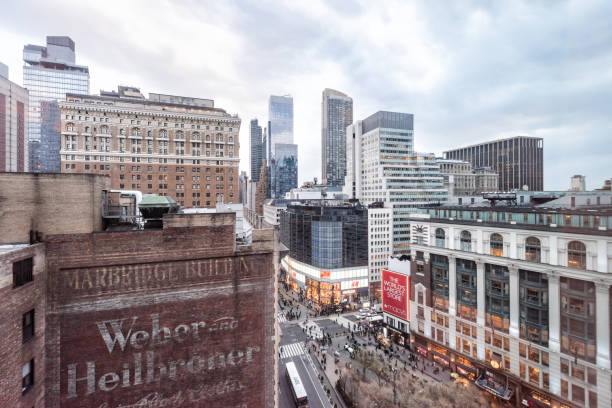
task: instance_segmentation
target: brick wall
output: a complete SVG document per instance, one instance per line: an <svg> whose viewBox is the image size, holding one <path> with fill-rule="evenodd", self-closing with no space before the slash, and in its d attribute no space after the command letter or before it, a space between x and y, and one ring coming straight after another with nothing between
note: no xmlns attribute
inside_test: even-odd
<svg viewBox="0 0 612 408"><path fill-rule="evenodd" d="M17 111L17 171L20 172L27 170L27 168L25 165L27 156L25 146L26 146L25 139L25 120L24 103L17 101L16 105Z"/></svg>
<svg viewBox="0 0 612 408"><path fill-rule="evenodd" d="M0 254L0 309L2 317L0 321L0 332L2 337L0 343L0 407L44 407L45 369L44 349L45 319L45 297L46 281L44 244L36 244ZM13 262L33 257L33 281L22 286L13 288ZM34 361L34 386L22 396L22 366L33 358ZM23 344L23 314L33 309L35 310L34 317L35 336Z"/></svg>
<svg viewBox="0 0 612 408"><path fill-rule="evenodd" d="M7 115L6 110L6 95L0 93L0 171L6 171L6 158L7 152L6 143L7 139L6 124L6 119Z"/></svg>
<svg viewBox="0 0 612 408"><path fill-rule="evenodd" d="M175 227L154 230L50 236L47 241L49 284L47 326L47 406L75 407L88 406L116 406L155 401L175 407L212 406L237 407L274 407L274 341L275 329L274 280L272 261L273 239L271 233L258 235L254 245L236 250L233 217L221 213L216 220L189 222L190 226L175 226L185 222L184 217L171 217Z"/></svg>
<svg viewBox="0 0 612 408"><path fill-rule="evenodd" d="M48 234L77 233L84 233L102 230L101 208L102 198L102 190L108 188L108 178L103 176L30 173L0 173L0 244L29 242L30 230L39 231L43 239Z"/></svg>

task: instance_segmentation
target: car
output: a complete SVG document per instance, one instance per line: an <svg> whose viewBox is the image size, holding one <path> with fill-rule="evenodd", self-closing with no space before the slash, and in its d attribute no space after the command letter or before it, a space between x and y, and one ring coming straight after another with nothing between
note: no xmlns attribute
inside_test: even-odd
<svg viewBox="0 0 612 408"><path fill-rule="evenodd" d="M369 312L369 309L367 308L360 308L359 311L361 313L365 313Z"/></svg>
<svg viewBox="0 0 612 408"><path fill-rule="evenodd" d="M347 350L350 354L354 353L355 350L354 347L351 346L353 345L347 344L344 345L345 350Z"/></svg>

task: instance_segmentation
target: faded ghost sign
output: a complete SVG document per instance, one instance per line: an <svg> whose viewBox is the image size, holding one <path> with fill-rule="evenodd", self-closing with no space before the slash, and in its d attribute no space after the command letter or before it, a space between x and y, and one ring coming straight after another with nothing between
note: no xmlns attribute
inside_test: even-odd
<svg viewBox="0 0 612 408"><path fill-rule="evenodd" d="M135 294L123 301L100 300L101 308L86 306L81 309L72 305L60 318L60 398L62 407L126 408L131 407L205 407L218 406L240 408L264 406L265 380L261 374L266 358L264 320L264 305L267 294L265 285L253 285L243 292L231 285L225 285L225 292L216 287L217 283L207 287L198 286L175 289L173 283L192 279L196 275L221 276L227 268L224 263L205 263L197 264L184 262L177 268L132 267L128 269L111 269L79 270L66 285L77 292L112 286L119 292L163 281L173 287L172 292Z"/></svg>

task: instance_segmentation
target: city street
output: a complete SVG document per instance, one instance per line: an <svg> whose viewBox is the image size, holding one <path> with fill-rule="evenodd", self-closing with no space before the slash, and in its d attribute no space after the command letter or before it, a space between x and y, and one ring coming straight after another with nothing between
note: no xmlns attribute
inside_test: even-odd
<svg viewBox="0 0 612 408"><path fill-rule="evenodd" d="M308 396L310 407L332 407L320 381L319 382L318 376L321 372L306 349L306 345L309 339L307 335L299 325L295 321L290 323L286 322L279 324L281 332L279 374L279 406L282 408L294 407L289 384L285 374L285 364L290 361L294 362Z"/></svg>
<svg viewBox="0 0 612 408"><path fill-rule="evenodd" d="M295 407L285 375L284 364L289 361L294 361L306 389L311 407L333 407L316 375L325 373L325 382L329 387L337 381L338 375L349 368L358 369L360 365L345 348L345 344L356 342L366 351L371 353L388 367L408 371L416 382L423 384L433 381L449 385L454 382L449 371L437 368L433 362L419 358L411 360L409 351L394 345L389 348L377 347L373 334L351 333L351 329L355 329L359 321L358 312L315 317L287 320L282 315L278 317L281 334L280 349L280 365L279 369L280 381L280 407ZM484 394L489 401L490 406L504 406L504 404L478 389L471 381L464 384L478 397ZM309 308L295 301L292 310L299 310L308 315ZM319 338L331 339L331 343L322 346L320 341L314 340ZM372 374L371 380L375 381L375 376ZM344 405L337 401L339 407ZM330 394L335 397L335 391Z"/></svg>

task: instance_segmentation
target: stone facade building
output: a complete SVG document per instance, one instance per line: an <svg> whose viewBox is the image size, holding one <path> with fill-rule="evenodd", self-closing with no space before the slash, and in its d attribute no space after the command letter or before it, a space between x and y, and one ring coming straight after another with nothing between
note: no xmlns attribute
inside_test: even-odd
<svg viewBox="0 0 612 408"><path fill-rule="evenodd" d="M560 407L575 406L594 408L611 406L611 336L612 240L610 232L612 225L611 194L601 193L598 206L555 205L555 200L542 205L520 206L444 206L414 215L411 221L412 259L411 265L410 326L413 347L420 353L455 372L475 381L477 385L503 399L511 400L515 405Z"/></svg>
<svg viewBox="0 0 612 408"><path fill-rule="evenodd" d="M487 192L498 191L498 175L489 168L486 167L474 168L469 161L435 158L440 167L440 172L444 179L444 186L447 188L449 197L466 196L472 196Z"/></svg>
<svg viewBox="0 0 612 408"><path fill-rule="evenodd" d="M100 96L68 94L65 101L60 102L61 116L61 171L65 173L89 173L110 175L112 188L131 190L170 196L182 205L189 207L215 207L216 202L239 203L239 131L241 120L235 115L230 115L221 109L210 107L200 103L189 104L190 99L175 97L181 103L159 102L160 98L146 99L138 89L120 86L117 92L101 92Z"/></svg>

